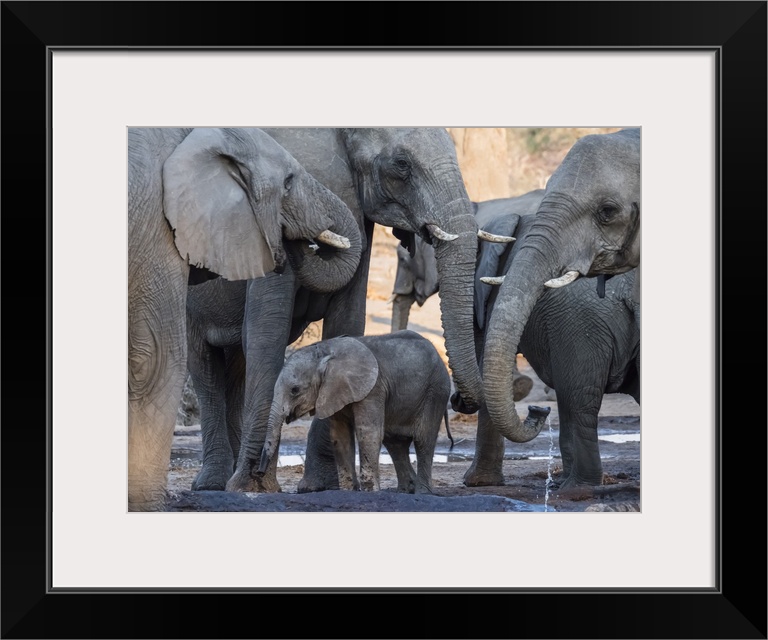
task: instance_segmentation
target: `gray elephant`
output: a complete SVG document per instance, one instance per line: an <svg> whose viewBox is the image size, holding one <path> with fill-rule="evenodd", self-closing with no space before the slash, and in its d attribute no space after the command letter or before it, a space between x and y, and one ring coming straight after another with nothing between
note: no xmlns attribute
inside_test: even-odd
<svg viewBox="0 0 768 640"><path fill-rule="evenodd" d="M523 334L540 299L550 288L571 287L577 276L618 275L638 266L640 257L640 129L627 129L615 133L588 135L577 141L549 180L530 228L513 246L503 268L504 280L488 303L493 312L476 308L475 312L488 315L482 342L482 367L487 419L480 415L475 460L465 476L465 484L471 486L504 484L501 470L502 436L514 442L526 442L537 436L543 423L523 422L517 414L510 390L515 372L515 355L520 349ZM639 276L617 280L615 287L621 285L621 304L631 308L639 328ZM586 464L584 472L574 455L573 467L566 473L565 485L597 481L597 463ZM604 277L576 286L583 296L605 283ZM451 397L454 408L462 405L461 391ZM596 432L584 430L579 437L596 439ZM544 381L557 391L559 402L562 391L554 381ZM574 449L566 432L565 450ZM601 396L606 386L595 392ZM627 294L627 282L633 283Z"/></svg>
<svg viewBox="0 0 768 640"><path fill-rule="evenodd" d="M602 277L578 279L567 287L550 289L541 296L534 307L520 339L518 350L524 355L543 382L556 391L560 426L559 445L563 466L561 477L553 488L565 489L581 485L599 485L602 481L602 467L597 436L598 415L604 393L622 393L630 395L640 404L639 366L640 344L640 306L636 296L637 268L607 279ZM475 311L479 329L487 327L493 317L498 300L493 289L514 266L517 251L499 252L497 246L482 244L478 260ZM474 460L465 477L483 476L497 478L501 475L505 439L492 427L487 409L482 407L478 416L478 435ZM535 215L523 216L503 216L484 227L490 233L514 235L522 245L535 224Z"/></svg>
<svg viewBox="0 0 768 640"><path fill-rule="evenodd" d="M315 292L294 279L293 270L302 266L306 254L298 253L280 276L271 274L245 283L208 283L190 292L187 308L190 327L190 351L198 351L201 368L191 367L195 389L202 390L201 413L204 443L204 464L193 488L273 491L278 489L274 464L262 477L255 476L266 434L274 386L284 361L285 350L311 322L323 320L323 340L343 335L358 336L364 334L368 269L374 223L390 227L405 246L412 247L416 236L433 245L441 291L441 311L448 356L455 383L471 409L482 401L482 384L475 354L471 304L477 248L477 226L456 157L455 146L447 130L439 128L324 129L311 128L271 128L265 130L302 163L306 169L347 203L364 235L361 263L349 283L333 291ZM328 432L328 420L314 419L310 429L305 472L298 489L302 492L338 488L338 480ZM244 358L233 355L242 344Z"/></svg>
<svg viewBox="0 0 768 640"><path fill-rule="evenodd" d="M345 203L309 175L306 170L270 137L256 129L128 128L128 508L132 511L155 511L164 509L168 466L176 416L187 371L186 304L188 282L204 281L216 274L232 280L260 277L283 268L286 262L285 239L305 245L328 241L343 250L353 242L335 231L358 229ZM316 265L312 271L334 261L307 255ZM354 257L350 278L357 265Z"/></svg>
<svg viewBox="0 0 768 640"><path fill-rule="evenodd" d="M298 349L287 360L276 382L267 435L256 474L265 474L279 448L280 433L284 421L290 422L307 413L329 420L340 489L380 491L379 456L383 443L392 458L396 471L399 491L414 493L432 493L431 471L438 433L447 407L451 391L450 376L436 349L426 338L412 331L406 330L383 335L356 337L337 337ZM417 471L410 464L409 449L412 443L417 457ZM359 479L355 471L355 439L359 450L360 468Z"/></svg>

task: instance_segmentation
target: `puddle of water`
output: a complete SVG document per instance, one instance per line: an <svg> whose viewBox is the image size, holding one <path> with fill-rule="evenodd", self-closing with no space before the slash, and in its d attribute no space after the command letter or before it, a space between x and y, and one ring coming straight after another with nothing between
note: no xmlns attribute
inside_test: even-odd
<svg viewBox="0 0 768 640"><path fill-rule="evenodd" d="M615 443L640 442L640 433L618 433L620 434L599 435L597 439L610 442Z"/></svg>
<svg viewBox="0 0 768 640"><path fill-rule="evenodd" d="M304 456L298 455L286 455L282 456L279 456L277 466L279 467L300 465L304 463Z"/></svg>
<svg viewBox="0 0 768 640"><path fill-rule="evenodd" d="M303 455L282 455L278 457L278 467L299 465L304 464L305 458ZM393 464L391 457L387 454L380 454L379 463L385 465ZM449 460L448 456L439 454L435 454L433 458L433 462L448 462ZM410 460L412 464L415 464L417 460L415 454L410 454ZM358 454L355 457L355 465L358 466L360 462Z"/></svg>

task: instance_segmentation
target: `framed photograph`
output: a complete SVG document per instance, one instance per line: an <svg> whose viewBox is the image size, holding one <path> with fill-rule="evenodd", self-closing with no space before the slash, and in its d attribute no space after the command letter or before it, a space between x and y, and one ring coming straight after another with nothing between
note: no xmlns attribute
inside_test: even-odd
<svg viewBox="0 0 768 640"><path fill-rule="evenodd" d="M754 304L739 313L739 346L723 332L723 312L735 296L723 288L725 269L765 273L748 259L764 255L766 196L766 2L573 2L443 3L438 19L403 18L401 3L348 3L343 7L361 26L354 36L329 19L327 3L147 3L3 2L6 239L45 238L46 257L33 259L21 241L6 249L6 301L28 301L44 280L46 296L39 314L5 305L13 375L5 378L25 407L4 428L3 637L236 637L244 623L256 637L369 637L766 638L765 428L762 419L754 425L750 386L739 354L758 351L746 336L764 334L764 324L748 329ZM127 133L130 127L324 127L640 127L642 138L642 512L635 513L127 513L126 433ZM302 607L316 594L348 604L377 621L374 633L345 622L347 613L266 620L274 607ZM428 597L418 628L401 629L403 616L381 606L383 594L399 607ZM45 350L45 383L39 361L17 351L23 341ZM251 620L204 613L233 605ZM733 219L759 220L759 229L734 230ZM9 203L22 185L22 212ZM725 395L724 382L735 377L740 382ZM31 401L32 384L45 397Z"/></svg>

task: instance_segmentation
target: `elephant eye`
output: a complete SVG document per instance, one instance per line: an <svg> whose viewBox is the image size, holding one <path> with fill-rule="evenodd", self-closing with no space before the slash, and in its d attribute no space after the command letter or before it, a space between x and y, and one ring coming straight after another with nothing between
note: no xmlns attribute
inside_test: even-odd
<svg viewBox="0 0 768 640"><path fill-rule="evenodd" d="M598 211L598 215L601 221L605 223L609 222L615 216L619 210L615 205L609 204L603 204Z"/></svg>
<svg viewBox="0 0 768 640"><path fill-rule="evenodd" d="M410 169L410 165L406 159L402 157L398 157L393 160L393 165L398 172L404 175L408 173Z"/></svg>
<svg viewBox="0 0 768 640"><path fill-rule="evenodd" d="M286 178L284 183L284 187L286 190L290 190L292 186L292 183L294 176L293 174L289 174Z"/></svg>
<svg viewBox="0 0 768 640"><path fill-rule="evenodd" d="M300 390L298 386L293 386L290 391L294 395L298 394Z"/></svg>

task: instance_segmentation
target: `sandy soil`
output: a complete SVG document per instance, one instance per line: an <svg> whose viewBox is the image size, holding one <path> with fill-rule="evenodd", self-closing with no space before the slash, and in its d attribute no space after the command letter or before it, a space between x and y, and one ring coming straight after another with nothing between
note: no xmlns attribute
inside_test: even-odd
<svg viewBox="0 0 768 640"><path fill-rule="evenodd" d="M531 442L522 444L507 443L503 469L505 486L469 488L463 485L463 475L470 465L475 446L476 417L449 412L450 429L454 442L453 449L443 426L439 435L433 471L434 495L439 496L501 496L546 510L569 511L601 510L606 511L638 511L640 500L640 407L631 397L621 394L605 395L600 412L598 430L604 470L603 486L581 489L564 494L547 490L549 479L556 480L562 468L558 447L559 422L555 393L544 385L523 357L519 356L519 369L534 379L534 385L530 394L517 404L518 412L524 416L530 403L551 407L550 426ZM389 333L391 312L390 298L396 269L396 240L388 230L377 226L369 278L366 334ZM199 425L177 427L169 469L169 490L174 497L186 495L199 468L201 447ZM432 342L446 361L440 318L439 296L433 296L421 307L413 305L408 327L422 334ZM299 453L305 442L309 421L299 421L283 428L280 454ZM294 494L303 473L301 458L285 458L286 464L277 469L283 494ZM382 492L394 492L397 483L392 464L381 464ZM318 327L310 327L300 342L304 344L316 340L319 334ZM185 510L211 508L187 503Z"/></svg>

